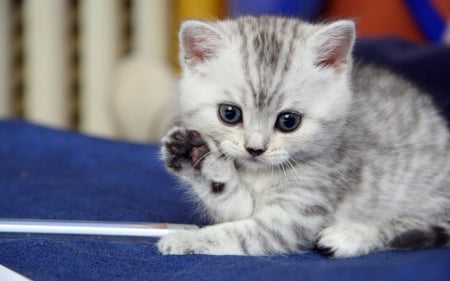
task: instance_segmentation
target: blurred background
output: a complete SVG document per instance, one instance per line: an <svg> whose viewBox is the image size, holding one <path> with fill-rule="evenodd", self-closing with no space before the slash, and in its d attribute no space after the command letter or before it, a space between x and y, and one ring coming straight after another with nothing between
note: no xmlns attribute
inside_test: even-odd
<svg viewBox="0 0 450 281"><path fill-rule="evenodd" d="M168 128L175 117L177 88L176 83L179 68L177 62L177 31L181 21L188 18L196 18L210 20L249 14L270 14L297 17L313 21L318 21L342 18L350 18L356 20L358 37L393 36L420 44L443 44L450 42L450 0L238 0L0 0L0 118L21 118L51 127L75 130L97 136L141 142L157 142Z"/></svg>

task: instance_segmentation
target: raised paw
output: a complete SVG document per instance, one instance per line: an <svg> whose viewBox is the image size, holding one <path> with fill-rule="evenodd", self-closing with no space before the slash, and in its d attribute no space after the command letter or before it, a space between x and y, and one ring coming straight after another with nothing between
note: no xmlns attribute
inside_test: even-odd
<svg viewBox="0 0 450 281"><path fill-rule="evenodd" d="M209 151L209 149L202 137L197 131L187 129L179 127L175 127L162 139L163 145L162 151L167 167L175 171L179 171L184 167L188 165L196 170L200 169L203 158Z"/></svg>

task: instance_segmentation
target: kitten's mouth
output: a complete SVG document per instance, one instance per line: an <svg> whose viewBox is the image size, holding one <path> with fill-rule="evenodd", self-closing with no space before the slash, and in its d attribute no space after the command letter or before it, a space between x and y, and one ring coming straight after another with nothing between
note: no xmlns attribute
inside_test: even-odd
<svg viewBox="0 0 450 281"><path fill-rule="evenodd" d="M243 165L251 169L262 169L267 168L269 164L267 162L260 158L256 157L243 157L245 158L241 158L239 162Z"/></svg>
<svg viewBox="0 0 450 281"><path fill-rule="evenodd" d="M254 163L261 163L261 160L255 157L250 157L246 158L246 162L247 161Z"/></svg>

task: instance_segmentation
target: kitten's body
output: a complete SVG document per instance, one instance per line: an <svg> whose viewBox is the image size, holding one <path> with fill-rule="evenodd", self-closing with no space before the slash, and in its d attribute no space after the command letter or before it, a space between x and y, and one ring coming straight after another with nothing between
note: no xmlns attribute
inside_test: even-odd
<svg viewBox="0 0 450 281"><path fill-rule="evenodd" d="M180 85L180 104L181 126L171 130L163 140L163 156L169 168L192 186L192 191L203 203L206 211L217 224L194 232L181 232L166 236L159 243L160 252L168 254L198 253L219 254L261 254L294 252L317 248L325 254L337 256L352 256L388 248L420 248L448 243L450 212L450 135L445 122L439 115L429 99L416 88L396 75L375 67L362 64L353 65L350 55L354 39L354 30L352 22L342 21L327 25L310 25L296 20L270 17L258 18L248 17L230 21L209 23L186 22L180 33L183 74ZM274 126L284 112L299 112L303 118L299 128L286 133ZM223 103L234 105L242 111L242 120L235 124L223 124L217 108ZM191 130L199 132L206 143L199 141L199 135ZM210 152L205 155L203 148L207 145Z"/></svg>

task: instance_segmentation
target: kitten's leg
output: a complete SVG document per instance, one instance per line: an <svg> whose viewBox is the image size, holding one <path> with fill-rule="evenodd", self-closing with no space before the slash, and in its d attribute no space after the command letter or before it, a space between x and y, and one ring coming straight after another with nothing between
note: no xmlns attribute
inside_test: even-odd
<svg viewBox="0 0 450 281"><path fill-rule="evenodd" d="M167 166L171 171L190 184L192 189L199 198L214 221L219 222L242 219L250 216L253 210L254 203L251 195L246 187L240 184L240 180L232 159L227 159L214 147L207 145L198 132L179 127L174 127L163 140L162 154Z"/></svg>
<svg viewBox="0 0 450 281"><path fill-rule="evenodd" d="M321 231L315 250L328 257L350 257L362 255L378 250L401 249L419 249L443 246L450 244L450 222L430 225L415 225L412 219L412 224L408 226L408 219L404 218L401 223L393 222L381 224L357 222L347 220L343 220L328 227Z"/></svg>
<svg viewBox="0 0 450 281"><path fill-rule="evenodd" d="M332 257L349 257L362 255L379 250L402 249L419 249L443 246L450 246L450 221L445 222L439 221L433 222L428 219L428 224L424 224L425 219L418 219L415 217L403 217L386 221L374 221L373 217L364 219L362 216L357 221L347 218L340 218L333 224L323 229L320 233L315 249L325 256ZM439 215L434 216L439 218Z"/></svg>
<svg viewBox="0 0 450 281"><path fill-rule="evenodd" d="M448 222L436 223L431 225L421 226L402 231L394 237L390 239L389 244L389 248L394 249L421 249L433 247L450 246L450 221L446 221Z"/></svg>
<svg viewBox="0 0 450 281"><path fill-rule="evenodd" d="M192 153L198 148L203 146L201 142L192 144L192 133L196 139L197 134L182 128L174 128L163 140L163 155L169 169L190 183L194 191L201 199L213 218L218 222L231 221L206 227L196 231L182 231L166 235L158 243L159 250L164 254L185 254L192 253L215 254L248 254L257 255L275 253L297 252L311 248L324 221L324 217L320 214L316 215L306 212L302 215L295 200L290 200L282 206L275 204L268 206L259 206L257 214L254 213L254 201L247 187L241 183L239 177L232 161L222 156L212 147L210 152L206 154L202 163L198 166L192 158L200 158ZM283 202L286 201L283 194L279 194Z"/></svg>
<svg viewBox="0 0 450 281"><path fill-rule="evenodd" d="M259 216L238 221L219 224L210 226L194 231L186 231L171 233L162 238L158 243L158 248L161 253L166 254L211 254L222 255L226 254L239 255L259 255L279 253L299 252L311 249L318 231L323 222L321 218L317 217L304 219L296 216L294 221L292 214L284 213L278 208L266 211L266 216Z"/></svg>
<svg viewBox="0 0 450 281"><path fill-rule="evenodd" d="M240 178L231 159L227 159L221 155L217 156L211 155L204 160L201 170L202 175L206 181L199 184L193 184L192 188L201 200L206 210L210 215L214 222L222 222L239 220L250 217L254 209L254 200L247 187L240 182Z"/></svg>
<svg viewBox="0 0 450 281"><path fill-rule="evenodd" d="M345 220L337 222L322 230L319 235L319 239L316 246L316 250L322 254L329 257L349 257L363 255L375 250L383 248L385 244L385 238L383 233L378 226L368 223Z"/></svg>

